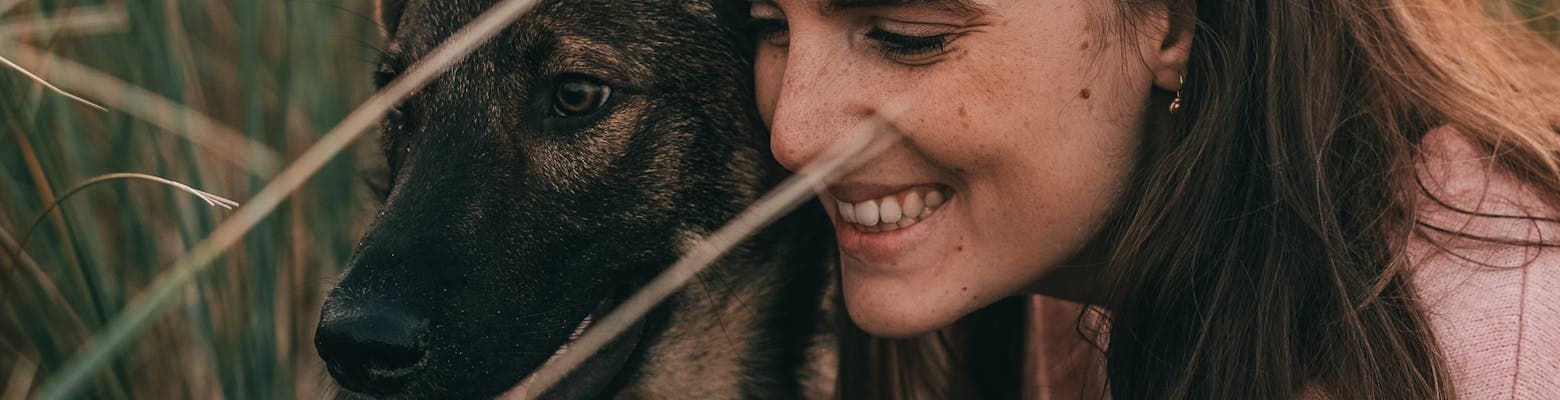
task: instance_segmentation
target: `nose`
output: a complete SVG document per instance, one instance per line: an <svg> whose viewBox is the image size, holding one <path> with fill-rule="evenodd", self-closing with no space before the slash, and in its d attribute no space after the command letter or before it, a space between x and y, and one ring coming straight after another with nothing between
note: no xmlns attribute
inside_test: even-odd
<svg viewBox="0 0 1560 400"><path fill-rule="evenodd" d="M771 151L781 165L793 171L798 170L846 132L852 125L873 114L873 102L879 95L864 81L871 80L864 68L849 61L848 49L835 49L831 41L811 35L802 35L793 31L789 48L784 57L761 57L757 62L757 79L779 79L778 86L773 81L757 83L760 95L769 97L760 103L773 107L770 117Z"/></svg>
<svg viewBox="0 0 1560 400"><path fill-rule="evenodd" d="M326 364L329 372L342 386L354 391L371 395L385 395L397 392L422 365L427 353L425 337L427 330L427 319L419 318L397 308L380 305L343 304L339 301L327 301L315 339L317 351Z"/></svg>

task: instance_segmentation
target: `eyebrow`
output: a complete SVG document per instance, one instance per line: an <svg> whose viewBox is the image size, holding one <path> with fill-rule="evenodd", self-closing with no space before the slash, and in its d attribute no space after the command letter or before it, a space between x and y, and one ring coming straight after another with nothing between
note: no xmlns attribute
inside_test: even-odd
<svg viewBox="0 0 1560 400"><path fill-rule="evenodd" d="M829 14L850 9L877 7L925 7L965 14L980 14L985 12L990 8L978 0L822 0L822 13Z"/></svg>

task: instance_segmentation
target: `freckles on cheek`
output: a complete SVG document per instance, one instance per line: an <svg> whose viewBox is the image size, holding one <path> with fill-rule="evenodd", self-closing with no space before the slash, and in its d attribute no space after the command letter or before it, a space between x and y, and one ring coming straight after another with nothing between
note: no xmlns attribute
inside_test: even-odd
<svg viewBox="0 0 1560 400"><path fill-rule="evenodd" d="M995 132L981 124L981 113L964 105L955 105L946 111L915 119L916 128L907 131L916 149L925 156L928 162L966 184L970 183L971 173L981 173L989 168L1003 150L1003 144L991 140Z"/></svg>

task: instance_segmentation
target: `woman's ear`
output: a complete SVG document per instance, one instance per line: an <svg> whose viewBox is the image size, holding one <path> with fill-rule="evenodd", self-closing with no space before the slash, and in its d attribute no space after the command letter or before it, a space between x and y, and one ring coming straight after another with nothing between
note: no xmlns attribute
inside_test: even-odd
<svg viewBox="0 0 1560 400"><path fill-rule="evenodd" d="M1194 1L1169 1L1165 9L1158 10L1152 18L1154 28L1146 38L1154 42L1145 44L1144 59L1154 77L1154 85L1162 90L1174 92L1181 89L1183 78L1186 72L1193 40L1197 27L1196 6Z"/></svg>
<svg viewBox="0 0 1560 400"><path fill-rule="evenodd" d="M407 0L375 0L375 14L376 22L381 26L381 32L386 38L393 36L403 13Z"/></svg>

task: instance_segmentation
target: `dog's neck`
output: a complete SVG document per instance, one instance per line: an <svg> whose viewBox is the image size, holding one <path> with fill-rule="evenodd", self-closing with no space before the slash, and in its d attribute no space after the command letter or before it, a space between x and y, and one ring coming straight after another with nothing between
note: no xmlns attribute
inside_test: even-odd
<svg viewBox="0 0 1560 400"><path fill-rule="evenodd" d="M833 342L823 314L832 275L832 242L823 219L818 210L804 208L769 228L703 272L668 302L665 327L647 347L636 373L616 397L640 399L673 398L812 398L821 390L832 390L832 377L814 366L832 364Z"/></svg>

